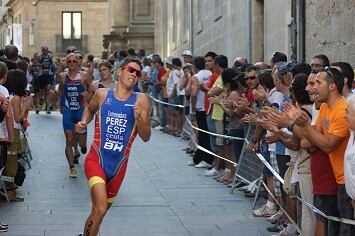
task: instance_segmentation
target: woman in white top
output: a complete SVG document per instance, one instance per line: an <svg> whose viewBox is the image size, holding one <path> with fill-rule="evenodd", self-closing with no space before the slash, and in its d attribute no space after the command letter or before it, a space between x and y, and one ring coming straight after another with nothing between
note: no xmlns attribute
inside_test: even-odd
<svg viewBox="0 0 355 236"><path fill-rule="evenodd" d="M20 139L21 129L21 123L25 116L25 114L33 104L31 95L24 97L26 93L27 82L26 75L23 71L17 70L10 70L9 73L8 78L4 86L7 88L10 95L10 103L12 110L14 122L14 140L8 150L7 160L5 170L5 175L11 177L15 177L17 172L18 164L18 154L24 153L24 147L21 143ZM18 195L15 190L19 187L15 183L11 182L5 182L8 193L9 201L22 201L25 199Z"/></svg>

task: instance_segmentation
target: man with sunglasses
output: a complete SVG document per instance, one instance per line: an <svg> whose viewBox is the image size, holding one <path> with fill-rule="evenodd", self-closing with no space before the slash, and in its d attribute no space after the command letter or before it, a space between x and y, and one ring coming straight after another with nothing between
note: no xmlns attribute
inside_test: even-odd
<svg viewBox="0 0 355 236"><path fill-rule="evenodd" d="M67 56L66 62L68 66L68 71L60 74L58 84L59 82L59 89L54 91L54 95L63 94L64 98L63 107L63 125L66 141L65 153L69 165L70 171L69 178L77 178L77 172L74 165L74 160L73 145L77 135L74 129L74 125L81 120L82 115L87 101L87 96L88 94L87 89L91 82L91 78L88 73L81 71L80 70L79 60L77 54L72 53ZM78 136L79 145L82 149L86 149L86 132L84 132ZM85 150L83 153L87 151Z"/></svg>
<svg viewBox="0 0 355 236"><path fill-rule="evenodd" d="M149 99L145 94L139 93L135 93L133 89L138 80L141 75L141 65L139 60L135 59L126 59L117 71L119 78L115 90L105 89L100 89L96 91L90 104L85 110L81 121L76 124L76 130L78 133L85 132L87 125L93 118L98 110L100 119L96 119L96 131L93 143L85 161L84 168L91 193L92 205L92 211L87 220L85 225L84 234L78 235L97 235L103 218L114 201L117 195L125 174L132 144L137 134L145 142L149 141L151 135L149 109Z"/></svg>
<svg viewBox="0 0 355 236"><path fill-rule="evenodd" d="M293 120L295 124L299 126L305 137L313 144L325 152L329 154L329 158L338 185L337 200L337 204L339 212L339 217L352 220L353 218L353 208L351 204L351 199L347 194L345 189L344 170L344 155L347 145L349 137L349 129L345 118L346 104L345 98L341 96L342 89L344 85L344 77L340 71L334 68L326 67L317 74L315 88L315 99L320 103L322 103L315 126L311 126L308 121L309 117L305 112L301 110L299 106L293 106L289 104L285 107L289 117ZM339 235L355 235L354 226L349 224L341 223L340 226Z"/></svg>

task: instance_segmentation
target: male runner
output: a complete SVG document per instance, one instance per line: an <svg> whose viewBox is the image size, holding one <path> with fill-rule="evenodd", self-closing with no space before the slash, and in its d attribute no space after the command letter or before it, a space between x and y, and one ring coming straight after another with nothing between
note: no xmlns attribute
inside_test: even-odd
<svg viewBox="0 0 355 236"><path fill-rule="evenodd" d="M66 139L66 144L65 151L68 162L70 169L70 178L77 178L77 173L74 164L73 152L72 145L75 133L74 126L78 121L80 121L85 107L87 92L86 88L88 88L91 82L91 77L87 73L80 71L80 67L79 63L78 56L74 54L68 54L67 59L68 71L60 74L58 84L59 82L59 89L54 91L55 95L59 91L60 94L64 94L65 99L63 109L63 126ZM86 148L86 132L82 133L84 134L79 135L79 144L81 148Z"/></svg>
<svg viewBox="0 0 355 236"><path fill-rule="evenodd" d="M85 109L82 120L76 124L76 130L78 133L85 132L86 126L93 118L97 111L99 111L99 119L96 119L94 141L88 154L85 161L84 168L91 194L92 204L92 211L87 220L85 226L84 234L78 234L87 236L97 235L104 216L114 201L117 195L125 174L131 147L137 133L144 142L148 141L151 136L149 110L149 100L147 96L141 93L137 93L133 92L133 87L137 82L141 74L141 65L139 60L133 59L128 59L116 70L120 78L117 83L116 89L112 90L108 89L98 89L94 95L90 105Z"/></svg>

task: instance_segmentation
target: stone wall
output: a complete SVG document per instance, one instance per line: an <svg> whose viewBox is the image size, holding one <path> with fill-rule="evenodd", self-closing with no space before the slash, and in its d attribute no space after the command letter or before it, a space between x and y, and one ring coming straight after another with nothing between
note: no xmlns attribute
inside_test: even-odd
<svg viewBox="0 0 355 236"><path fill-rule="evenodd" d="M183 17L190 15L190 0L171 1L167 0L156 0L155 37L155 51L163 57L172 55L180 57L182 52L187 49L192 50L194 55L203 55L209 51L214 51L219 54L225 54L229 59L231 64L235 57L245 56L253 63L260 61L268 62L275 51L282 51L291 59L291 39L292 33L291 24L292 20L291 13L291 0L285 0L228 0L192 0L192 31L190 35L190 22ZM355 15L355 0L337 0L327 1L305 0L306 12L306 47L306 61L309 62L312 56L317 53L323 53L328 55L332 61L341 60L349 61L354 67L355 59L354 49Z"/></svg>
<svg viewBox="0 0 355 236"><path fill-rule="evenodd" d="M309 62L314 54L322 53L328 56L331 62L334 61L348 61L354 68L355 64L355 0L332 0L326 1L306 0L306 57Z"/></svg>

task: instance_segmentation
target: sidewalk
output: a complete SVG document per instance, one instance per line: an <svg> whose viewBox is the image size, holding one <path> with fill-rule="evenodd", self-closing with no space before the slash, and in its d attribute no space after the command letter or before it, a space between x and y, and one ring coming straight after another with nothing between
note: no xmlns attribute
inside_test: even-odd
<svg viewBox="0 0 355 236"><path fill-rule="evenodd" d="M105 236L125 235L129 236L140 235L232 235L243 236L272 235L265 229L270 224L263 218L252 217L251 210L253 198L247 198L240 192L235 190L233 194L228 193L230 189L203 175L204 169L197 169L186 164L192 158L181 150L186 146L186 141L181 141L177 138L153 129L151 140L147 143L142 142L138 135L132 149L126 176L117 199L104 219L100 231L100 235ZM0 221L9 223L9 231L0 235L33 236L47 235L56 236L74 236L78 233L83 231L83 226L91 208L91 202L82 166L83 155L81 156L77 179L68 179L69 169L64 153L65 140L62 128L60 112L53 112L50 116L43 113L36 115L32 111L29 118L30 124L28 137L33 156L32 169L26 168L27 177L23 186L18 191L25 197L25 201L21 203L12 203L0 202ZM89 128L89 135L88 146L92 142L93 122ZM263 202L259 201L258 206Z"/></svg>

